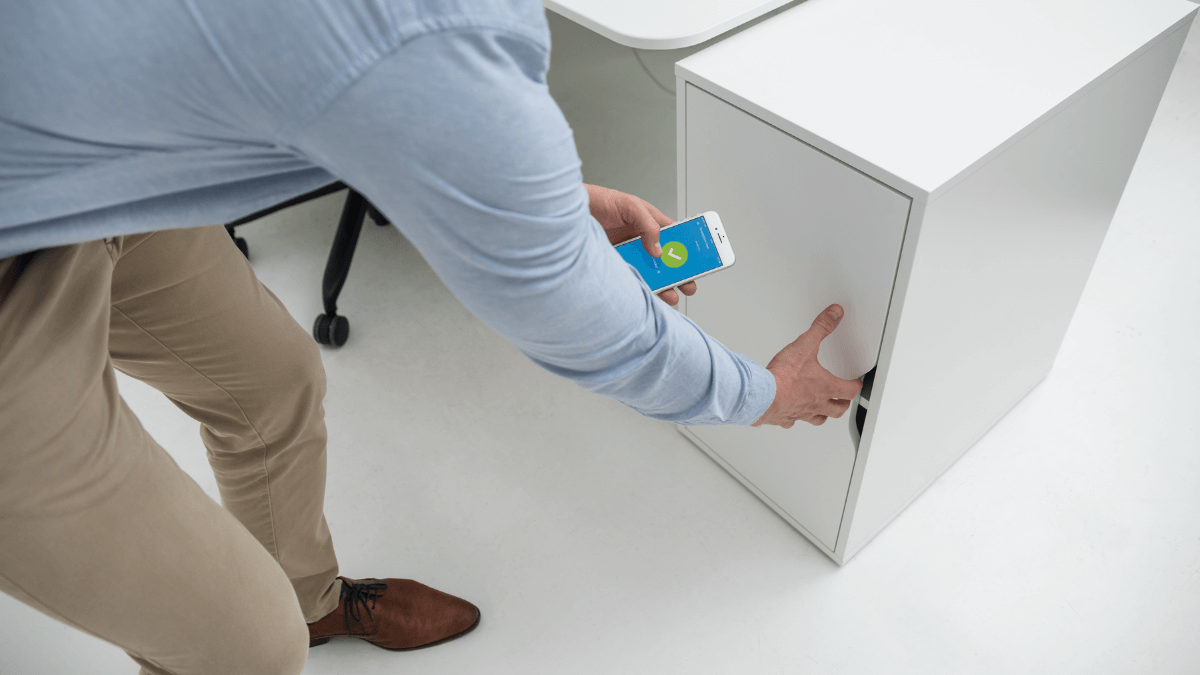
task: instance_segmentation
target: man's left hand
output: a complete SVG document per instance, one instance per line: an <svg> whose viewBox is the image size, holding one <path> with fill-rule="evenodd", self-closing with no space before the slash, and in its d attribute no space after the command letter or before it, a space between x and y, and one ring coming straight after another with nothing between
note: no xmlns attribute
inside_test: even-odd
<svg viewBox="0 0 1200 675"><path fill-rule="evenodd" d="M659 229L675 222L650 203L638 197L607 188L585 184L588 193L591 214L603 227L611 244L615 245L624 241L640 236L644 247L648 254L654 257L661 257L662 251L659 242ZM657 294L663 301L673 307L679 303L679 297L675 289L667 289ZM677 287L684 295L691 296L696 292L696 283L692 281Z"/></svg>

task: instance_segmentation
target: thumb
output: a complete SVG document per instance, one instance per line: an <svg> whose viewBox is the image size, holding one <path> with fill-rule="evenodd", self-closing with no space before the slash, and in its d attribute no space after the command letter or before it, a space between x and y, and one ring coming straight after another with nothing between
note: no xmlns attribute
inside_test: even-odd
<svg viewBox="0 0 1200 675"><path fill-rule="evenodd" d="M661 257L662 251L660 240L660 231L661 227L653 213L654 207L648 203L631 195L630 200L634 202L633 207L634 217L636 221L635 228L642 237L644 247L652 257Z"/></svg>
<svg viewBox="0 0 1200 675"><path fill-rule="evenodd" d="M808 333L816 337L818 341L822 340L830 335L838 326L844 315L844 310L839 304L832 304L816 317Z"/></svg>
<svg viewBox="0 0 1200 675"><path fill-rule="evenodd" d="M642 238L644 248L652 257L661 257L662 253L662 248L660 243L659 228L652 220L648 220L650 214L646 213L648 219L639 221L637 229Z"/></svg>

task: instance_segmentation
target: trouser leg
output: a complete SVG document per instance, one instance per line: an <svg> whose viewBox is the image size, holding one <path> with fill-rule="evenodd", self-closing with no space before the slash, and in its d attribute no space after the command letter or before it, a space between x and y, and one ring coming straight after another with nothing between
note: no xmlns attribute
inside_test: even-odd
<svg viewBox="0 0 1200 675"><path fill-rule="evenodd" d="M108 352L112 250L102 241L41 251L29 263L0 303L0 514L0 590L57 619L125 649L148 674L299 673L306 657L308 636L296 597L277 564L230 514L212 501L150 437L119 396Z"/></svg>
<svg viewBox="0 0 1200 675"><path fill-rule="evenodd" d="M292 583L307 621L313 622L333 611L339 599L338 566L323 510L326 469L326 434L323 409L325 378L317 346L272 293L261 284L222 226L163 231L120 238L113 280L109 349L116 368L157 388L201 425L201 435L217 480L223 504L277 560Z"/></svg>

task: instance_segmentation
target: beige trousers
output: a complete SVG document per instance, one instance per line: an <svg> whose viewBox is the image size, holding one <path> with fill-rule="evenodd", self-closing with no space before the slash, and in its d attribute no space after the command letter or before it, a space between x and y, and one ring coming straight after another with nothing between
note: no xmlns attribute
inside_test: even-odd
<svg viewBox="0 0 1200 675"><path fill-rule="evenodd" d="M218 226L158 232L43 250L29 257L0 259L0 590L59 620L121 647L149 674L299 673L307 654L307 626L334 609L338 601L337 564L323 511L327 437L323 418L324 374L316 344L256 277L223 228ZM214 503L150 437L117 392L114 368L157 388L198 423L225 508Z"/></svg>

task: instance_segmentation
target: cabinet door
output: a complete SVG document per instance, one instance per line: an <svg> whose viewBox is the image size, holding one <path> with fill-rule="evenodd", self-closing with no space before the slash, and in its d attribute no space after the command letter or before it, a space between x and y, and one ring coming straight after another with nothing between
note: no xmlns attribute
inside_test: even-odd
<svg viewBox="0 0 1200 675"><path fill-rule="evenodd" d="M774 354L809 328L814 318L831 303L841 304L846 313L837 331L822 343L818 361L840 378L859 378L876 364L911 201L908 197L689 83L685 89L684 216L712 210L721 217L737 258L734 267L701 280L698 293L687 301L686 313L723 344L766 365ZM801 422L791 429L735 427L694 427L690 430L776 509L832 551L835 546L856 452L856 438L850 413L817 427Z"/></svg>

